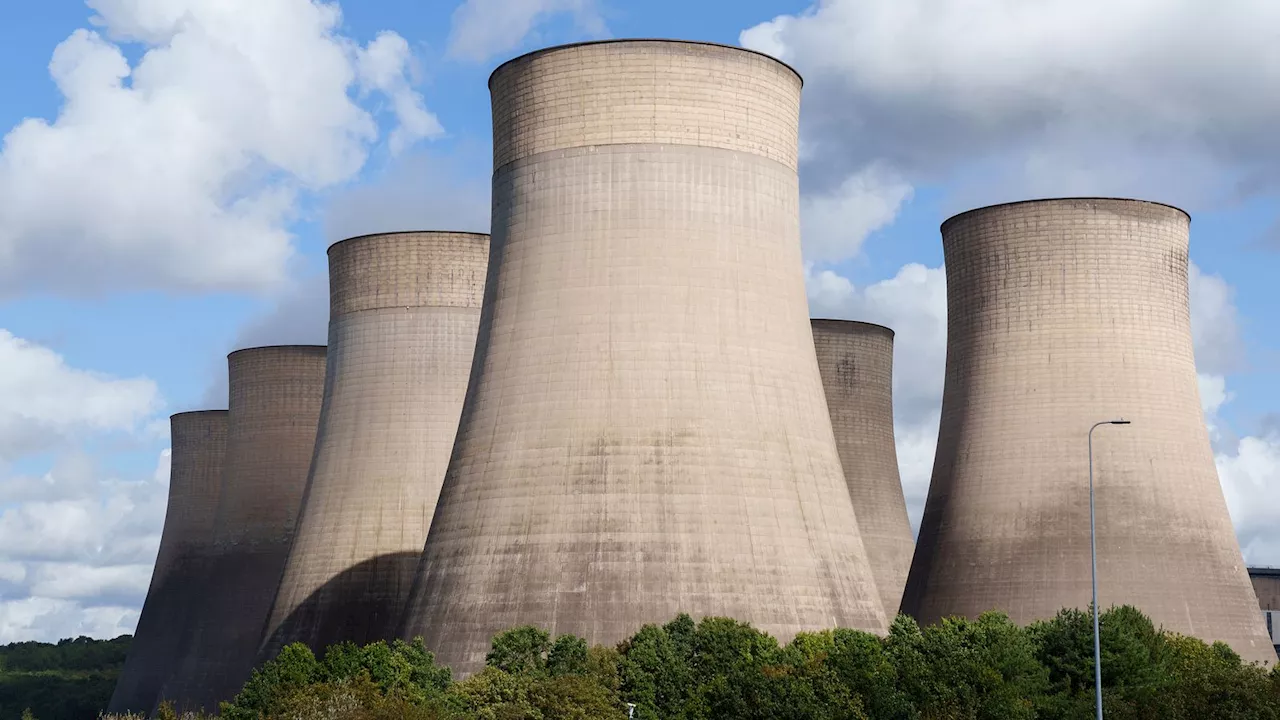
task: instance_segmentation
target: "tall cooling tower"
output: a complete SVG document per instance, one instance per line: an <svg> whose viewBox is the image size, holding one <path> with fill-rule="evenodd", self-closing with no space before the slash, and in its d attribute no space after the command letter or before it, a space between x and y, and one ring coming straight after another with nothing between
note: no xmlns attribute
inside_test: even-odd
<svg viewBox="0 0 1280 720"><path fill-rule="evenodd" d="M405 637L418 636L462 676L479 668L495 632L528 623L606 644L683 612L734 616L787 639L799 630L843 626L883 631L886 624L839 462L813 347L800 256L796 162L800 77L772 58L735 48L668 41L612 41L548 49L507 62L491 76L495 161L490 265L473 369L458 435L406 616Z"/></svg>
<svg viewBox="0 0 1280 720"><path fill-rule="evenodd" d="M202 581L207 571L205 564L213 538L215 514L221 484L227 438L227 410L208 410L171 415L171 462L167 508L161 540L148 591L130 649L108 708L110 714L143 713L150 711L177 658L179 643L178 629L185 625L190 607L199 596L190 590Z"/></svg>
<svg viewBox="0 0 1280 720"><path fill-rule="evenodd" d="M816 319L811 322L817 358L843 470L855 508L862 537L885 612L890 618L897 612L912 557L914 543L901 484L895 444L892 400L893 330L883 326L853 321Z"/></svg>
<svg viewBox="0 0 1280 720"><path fill-rule="evenodd" d="M1188 215L1175 208L1149 202L1109 199L1058 199L999 205L957 215L942 224L948 291L948 352L942 416L932 481L902 609L924 623L949 615L973 616L997 608L1021 623L1052 616L1063 607L1088 608L1091 592L1087 433L1094 423L1122 418L1133 422L1127 426L1103 425L1093 434L1100 606L1133 604L1169 630L1228 643L1247 660L1275 660L1237 543L1217 475L1199 399L1190 328L1188 285Z"/></svg>
<svg viewBox="0 0 1280 720"><path fill-rule="evenodd" d="M161 694L180 709L197 708L216 710L218 702L232 698L251 674L262 633L287 556L311 460L323 395L326 351L325 346L276 346L239 350L228 355L229 375L228 431L225 467L216 517L209 572L198 591L203 600L192 610L180 651L180 666Z"/></svg>
<svg viewBox="0 0 1280 720"><path fill-rule="evenodd" d="M318 651L341 640L362 644L395 636L421 554L450 456L470 372L488 262L488 236L468 233L410 232L358 237L338 243L329 248L331 305L325 396L307 490L296 534L265 636L261 660L271 658L286 644L300 640Z"/></svg>

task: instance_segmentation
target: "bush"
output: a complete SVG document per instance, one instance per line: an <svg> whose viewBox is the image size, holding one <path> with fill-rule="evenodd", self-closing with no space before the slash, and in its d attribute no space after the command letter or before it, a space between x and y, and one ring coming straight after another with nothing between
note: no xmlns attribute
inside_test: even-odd
<svg viewBox="0 0 1280 720"><path fill-rule="evenodd" d="M924 629L906 615L895 618L886 637L848 629L801 633L785 646L750 625L727 618L692 619L682 614L663 626L647 625L615 648L593 647L572 634L555 637L536 627L518 627L495 636L483 671L456 683L420 641L331 646L319 660L302 644L291 645L257 671L233 702L224 704L221 717L234 720L616 720L627 717L627 703L634 703L636 717L648 720L1090 720L1094 714L1092 623L1089 612L1071 609L1022 629L1001 613L987 613L974 620L950 618ZM1133 607L1115 607L1100 616L1105 713L1108 720L1280 720L1280 672L1244 664L1229 647L1164 632ZM180 719L167 710L160 720L204 720L196 716Z"/></svg>

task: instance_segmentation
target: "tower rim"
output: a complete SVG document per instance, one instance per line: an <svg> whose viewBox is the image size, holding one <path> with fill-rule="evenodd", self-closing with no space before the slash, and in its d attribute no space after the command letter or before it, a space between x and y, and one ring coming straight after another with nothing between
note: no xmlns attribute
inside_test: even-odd
<svg viewBox="0 0 1280 720"><path fill-rule="evenodd" d="M1079 201L1104 201L1154 206L1173 210L1185 217L1189 224L1192 218L1189 212L1172 204L1139 198L1104 196L1058 196L1026 199L992 204L970 209L951 216L941 223L939 229L944 234L949 226L973 214L1009 207L1030 204Z"/></svg>
<svg viewBox="0 0 1280 720"><path fill-rule="evenodd" d="M250 352L274 349L285 349L308 350L327 350L327 345L295 344L279 344L275 345L268 345L240 348L228 353L227 358L229 359L237 355Z"/></svg>
<svg viewBox="0 0 1280 720"><path fill-rule="evenodd" d="M419 229L417 230L406 230L383 232L366 233L349 237L336 241L329 245L326 251L326 256L331 256L335 248L371 238L404 235L424 234L448 236L462 236L490 239L490 233L456 230L435 230Z"/></svg>
<svg viewBox="0 0 1280 720"><path fill-rule="evenodd" d="M819 323L848 328L857 327L874 330L883 331L891 337L896 336L896 331L890 327L885 325L865 321L835 318L815 317L810 318L811 323Z"/></svg>
<svg viewBox="0 0 1280 720"><path fill-rule="evenodd" d="M491 72L486 85L492 91L494 78L509 65L544 54L587 46L630 43L662 43L674 45L701 46L714 47L752 54L765 58L776 63L791 72L803 87L804 79L800 72L788 63L766 53L748 48L710 41L669 38L636 37L632 38L615 38L584 41L554 45L524 53L502 62Z"/></svg>
<svg viewBox="0 0 1280 720"><path fill-rule="evenodd" d="M226 409L198 409L178 412L170 415L170 420L189 416L226 414L230 411Z"/></svg>

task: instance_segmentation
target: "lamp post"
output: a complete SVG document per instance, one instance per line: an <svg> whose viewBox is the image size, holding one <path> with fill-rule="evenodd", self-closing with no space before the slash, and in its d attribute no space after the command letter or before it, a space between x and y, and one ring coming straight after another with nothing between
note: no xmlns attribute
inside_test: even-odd
<svg viewBox="0 0 1280 720"><path fill-rule="evenodd" d="M1092 577L1093 640L1094 646L1095 676L1096 720L1103 720L1101 670L1097 576L1096 528L1095 511L1092 445L1092 432L1101 425L1129 425L1130 421L1119 419L1095 423L1088 432L1089 468L1089 494Z"/></svg>

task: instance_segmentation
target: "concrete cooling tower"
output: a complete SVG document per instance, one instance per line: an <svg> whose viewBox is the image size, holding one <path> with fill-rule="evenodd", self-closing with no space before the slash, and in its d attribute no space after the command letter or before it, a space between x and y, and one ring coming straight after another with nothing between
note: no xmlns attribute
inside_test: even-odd
<svg viewBox="0 0 1280 720"><path fill-rule="evenodd" d="M1000 205L963 213L942 224L948 295L948 346L944 398L933 476L902 608L922 622L998 609L1022 623L1052 616L1063 607L1088 608L1091 595L1088 432L1094 423L1122 418L1132 425L1102 425L1093 435L1100 606L1132 604L1169 630L1229 644L1246 660L1275 660L1237 543L1217 475L1199 400L1190 326L1188 286L1188 215L1175 208L1149 202L1109 199L1057 199Z"/></svg>
<svg viewBox="0 0 1280 720"><path fill-rule="evenodd" d="M886 623L838 458L813 347L800 256L796 162L800 77L770 57L730 47L667 41L611 41L547 49L505 63L491 77L495 158L490 265L473 369L455 446L406 616L405 637L418 636L461 676L480 668L494 633L527 623L607 645L678 614L734 616L787 640L799 630L845 626L883 632Z"/></svg>
<svg viewBox="0 0 1280 720"><path fill-rule="evenodd" d="M915 545L901 485L895 444L892 401L893 331L887 327L854 321L815 319L811 323L819 366L837 446L864 543L886 615L896 615Z"/></svg>
<svg viewBox="0 0 1280 720"><path fill-rule="evenodd" d="M217 709L218 702L231 699L249 677L269 611L286 560L311 461L324 388L325 346L277 346L240 350L229 354L228 435L225 466L217 511L209 572L197 592L202 601L193 608L181 645L179 666L161 694L174 702L178 709Z"/></svg>
<svg viewBox="0 0 1280 720"><path fill-rule="evenodd" d="M361 644L395 637L447 468L471 368L488 261L488 236L468 233L408 232L358 237L335 244L329 250L331 304L326 384L313 462L297 530L266 633L260 660L273 658L284 645L300 640L317 651L342 640Z"/></svg>
<svg viewBox="0 0 1280 720"><path fill-rule="evenodd" d="M185 625L189 609L199 596L191 592L203 579L207 570L206 563L213 537L215 515L221 484L227 437L227 410L208 410L171 415L171 462L167 508L161 540L148 591L129 652L108 708L110 714L143 713L150 711L177 658L179 647L179 629Z"/></svg>

